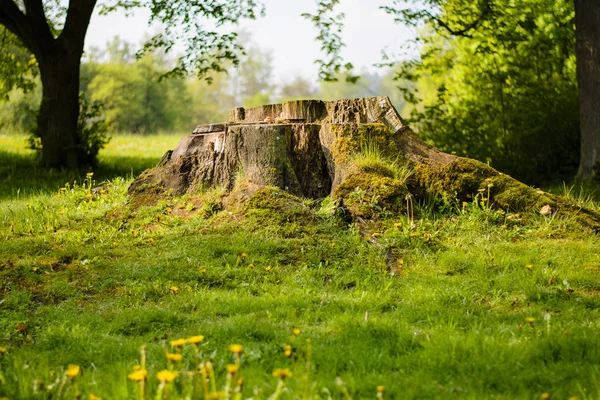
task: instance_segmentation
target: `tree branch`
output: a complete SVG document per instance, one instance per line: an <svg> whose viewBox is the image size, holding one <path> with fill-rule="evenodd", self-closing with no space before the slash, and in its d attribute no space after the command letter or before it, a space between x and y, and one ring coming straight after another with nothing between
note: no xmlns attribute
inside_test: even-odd
<svg viewBox="0 0 600 400"><path fill-rule="evenodd" d="M65 23L63 30L57 39L64 44L76 45L78 50L83 51L84 40L94 8L98 0L70 0Z"/></svg>
<svg viewBox="0 0 600 400"><path fill-rule="evenodd" d="M30 22L25 15L12 0L0 0L0 23L21 40L26 47L35 53L35 43L33 39L32 27Z"/></svg>
<svg viewBox="0 0 600 400"><path fill-rule="evenodd" d="M460 36L469 38L473 37L467 33L476 28L481 22L485 20L486 16L492 11L489 1L486 1L484 7L479 16L472 22L466 26L461 29L456 30L451 28L448 24L441 19L432 15L428 10L423 12L432 20L436 22L438 26L444 29L449 33L454 36Z"/></svg>
<svg viewBox="0 0 600 400"><path fill-rule="evenodd" d="M42 0L24 0L26 11L26 16L36 28L36 34L40 36L42 40L48 41L52 41L54 38L50 30L46 17L43 6Z"/></svg>

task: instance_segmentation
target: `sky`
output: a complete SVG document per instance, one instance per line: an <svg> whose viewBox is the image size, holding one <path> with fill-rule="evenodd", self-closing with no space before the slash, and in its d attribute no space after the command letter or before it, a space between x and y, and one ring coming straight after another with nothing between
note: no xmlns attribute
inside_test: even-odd
<svg viewBox="0 0 600 400"><path fill-rule="evenodd" d="M299 15L304 12L313 13L316 9L316 0L262 0L266 7L266 16L253 21L247 20L240 23L238 28L250 32L252 41L271 54L273 61L275 83L286 83L292 81L299 75L316 82L317 68L313 61L321 57L320 46L315 40L317 33L311 23ZM416 36L415 28L408 28L394 23L393 18L378 8L383 5L390 5L392 0L342 0L337 10L346 14L343 36L346 46L343 52L344 60L353 63L357 72L363 69L376 70L372 65L381 61L381 51L398 54L400 46ZM103 48L107 42L116 35L127 41L139 44L145 36L160 31L160 26L148 26L148 13L144 11L129 17L116 13L106 16L94 15L86 37L86 48L93 46Z"/></svg>

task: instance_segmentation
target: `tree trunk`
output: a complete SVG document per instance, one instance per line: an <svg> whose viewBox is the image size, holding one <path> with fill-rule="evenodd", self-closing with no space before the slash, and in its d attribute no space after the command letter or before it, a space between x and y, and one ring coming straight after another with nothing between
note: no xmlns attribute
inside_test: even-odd
<svg viewBox="0 0 600 400"><path fill-rule="evenodd" d="M403 121L387 97L370 98L327 102L311 100L296 101L247 109L239 108L233 110L227 123L198 126L192 134L183 138L174 151L168 151L156 167L144 172L130 186L129 191L137 205L153 203L159 198L172 195L194 194L203 189L218 186L234 191L223 202L225 206L240 203L262 188L276 187L297 196L321 199L328 196L344 205L353 217L378 218L378 213L406 213L412 198L423 199L429 196L443 197L450 201L472 201L513 212L547 213L560 211L594 230L600 230L600 213L580 208L558 197L526 185L478 161L444 153L420 140Z"/></svg>
<svg viewBox="0 0 600 400"><path fill-rule="evenodd" d="M576 22L576 46L577 68L577 78L579 90L581 137L581 156L577 179L581 181L599 178L600 171L600 3L596 0L575 0Z"/></svg>
<svg viewBox="0 0 600 400"><path fill-rule="evenodd" d="M43 90L43 95L38 120L38 132L42 142L42 162L45 167L56 168L64 167L74 169L79 168L83 159L82 152L83 151L77 129L79 108L80 53L76 52L74 54L63 50L51 50L49 54L39 60L40 71Z"/></svg>

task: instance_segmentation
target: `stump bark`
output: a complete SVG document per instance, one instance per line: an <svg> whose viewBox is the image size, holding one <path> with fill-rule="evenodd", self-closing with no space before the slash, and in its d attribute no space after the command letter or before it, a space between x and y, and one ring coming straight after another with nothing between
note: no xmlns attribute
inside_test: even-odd
<svg viewBox="0 0 600 400"><path fill-rule="evenodd" d="M406 194L417 198L432 195L469 202L484 191L491 206L506 208L514 212L537 211L548 205L553 212L559 211L571 213L583 224L595 230L600 229L600 216L596 211L578 208L558 197L530 187L478 161L444 153L420 140L404 122L386 96L360 99L331 101L303 100L246 109L238 108L232 110L228 121L218 124L200 125L189 135L184 137L173 151L168 151L156 167L142 173L130 186L129 192L132 196L179 195L186 193L192 194L206 188L221 186L230 191L241 178L255 186L275 186L297 196L312 198L322 198L330 196L344 200L355 188L361 190L386 207L386 201L401 205ZM413 171L411 177L404 183L405 191L397 190L399 183L384 172L364 171L353 166L353 157L366 145L374 146L385 155Z"/></svg>

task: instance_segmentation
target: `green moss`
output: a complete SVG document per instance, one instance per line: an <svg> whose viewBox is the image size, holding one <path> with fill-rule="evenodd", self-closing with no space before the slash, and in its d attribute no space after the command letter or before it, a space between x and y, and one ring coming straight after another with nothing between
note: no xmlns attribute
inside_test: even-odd
<svg viewBox="0 0 600 400"><path fill-rule="evenodd" d="M336 163L345 163L351 155L357 152L369 142L378 148L386 155L398 154L398 149L396 143L393 139L394 133L381 123L367 123L365 124L331 124L331 132L335 135L336 139L333 145L332 152L333 157Z"/></svg>
<svg viewBox="0 0 600 400"><path fill-rule="evenodd" d="M250 219L256 219L258 224L265 226L269 225L274 226L289 224L300 224L306 226L314 224L314 217L310 208L302 199L276 187L266 186L249 197L244 206L243 214ZM293 231L298 227L292 227Z"/></svg>
<svg viewBox="0 0 600 400"><path fill-rule="evenodd" d="M539 213L540 209L547 205L551 207L553 215L557 213L562 218L573 219L582 225L595 231L600 231L600 212L575 206L555 195L533 188L478 161L459 157L455 162L443 167L433 167L423 163L416 166L413 181L410 188L411 192L418 193L422 195L438 195L449 200L456 199L464 201L472 200L477 193L482 197L489 197L489 201L492 206L509 210L514 212Z"/></svg>
<svg viewBox="0 0 600 400"><path fill-rule="evenodd" d="M337 199L342 199L346 208L349 210L352 215L365 218L372 218L380 216L387 213L396 213L401 211L407 191L404 181L395 178L391 175L389 170L374 170L368 167L364 168L355 165L349 168L346 178L333 191L332 198Z"/></svg>

